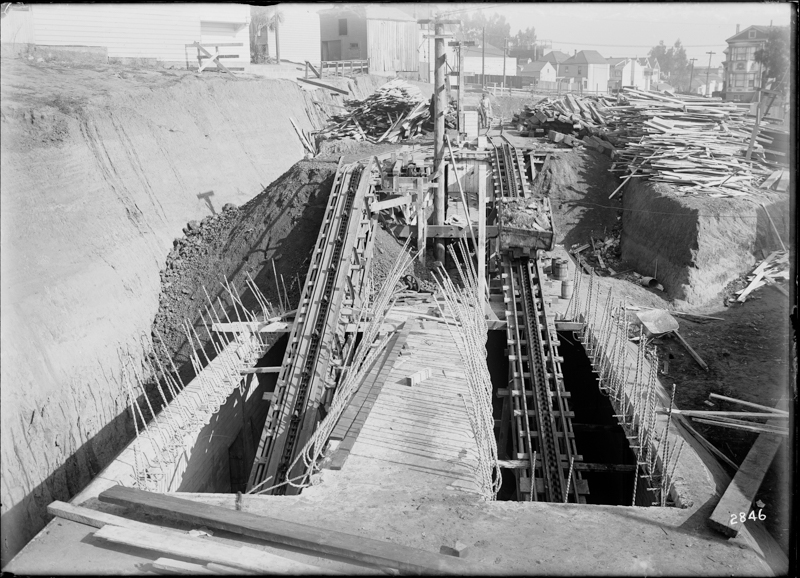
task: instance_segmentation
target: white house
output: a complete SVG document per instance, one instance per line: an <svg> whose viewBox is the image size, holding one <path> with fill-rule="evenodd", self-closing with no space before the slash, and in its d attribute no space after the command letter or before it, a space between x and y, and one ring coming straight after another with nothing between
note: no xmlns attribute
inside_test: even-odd
<svg viewBox="0 0 800 578"><path fill-rule="evenodd" d="M609 65L609 78L608 85L609 89L618 89L623 86L634 87L641 90L650 90L651 86L651 81L654 73L653 68L648 58L630 58L626 57L618 58L606 58L606 61Z"/></svg>
<svg viewBox="0 0 800 578"><path fill-rule="evenodd" d="M542 62L531 62L520 67L518 74L520 76L534 78L534 85L543 82L555 82L556 78L556 69L551 63L546 61Z"/></svg>
<svg viewBox="0 0 800 578"><path fill-rule="evenodd" d="M278 26L276 32L264 27L256 39L256 44L268 44L268 54L274 58L278 53L276 45L276 38L280 45L280 60L303 64L306 60L318 66L321 56L320 17L314 5L298 4L279 4L274 9L283 14L283 21Z"/></svg>
<svg viewBox="0 0 800 578"><path fill-rule="evenodd" d="M583 50L562 63L561 71L565 77L576 78L584 90L606 92L608 87L610 67L606 59L596 51L592 50Z"/></svg>
<svg viewBox="0 0 800 578"><path fill-rule="evenodd" d="M249 34L250 6L241 4L31 4L26 6L28 10L12 9L3 20L1 42L59 47L99 47L107 49L108 60L112 62L118 59L142 59L166 65L197 66L197 50L185 46L194 42L238 44L242 46L220 48L220 53L237 55L236 59L226 59L224 64L235 67L246 67L250 59Z"/></svg>

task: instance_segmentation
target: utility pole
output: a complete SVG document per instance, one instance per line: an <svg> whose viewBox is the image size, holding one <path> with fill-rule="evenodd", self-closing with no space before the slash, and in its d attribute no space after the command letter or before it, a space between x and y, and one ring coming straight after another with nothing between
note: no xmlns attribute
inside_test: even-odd
<svg viewBox="0 0 800 578"><path fill-rule="evenodd" d="M459 132L464 132L465 128L462 124L463 101L464 85L464 78L463 74L464 68L464 53L463 48L467 46L475 46L475 41L453 41L448 43L448 46L456 48L458 61L458 92L457 105L458 127Z"/></svg>
<svg viewBox="0 0 800 578"><path fill-rule="evenodd" d="M485 77L485 25L482 32L482 88L486 88Z"/></svg>
<svg viewBox="0 0 800 578"><path fill-rule="evenodd" d="M444 225L445 216L444 155L445 141L445 117L448 105L445 82L446 57L445 38L453 35L446 35L444 30L445 24L459 24L461 20L444 20L437 17L433 20L434 24L435 68L434 75L434 175L437 175L437 186L434 195L433 225ZM435 244L435 260L445 263L445 246L441 239L437 238ZM432 21L428 19L417 21L421 24L428 24Z"/></svg>
<svg viewBox="0 0 800 578"><path fill-rule="evenodd" d="M707 54L709 54L709 62L707 72L706 92L706 96L710 96L709 85L710 68L711 64L711 59L712 55L716 54L716 53L712 51L708 51Z"/></svg>
<svg viewBox="0 0 800 578"><path fill-rule="evenodd" d="M692 58L691 60L690 58L691 65L690 74L690 78L688 92L691 93L692 91L692 85L693 73L694 63L697 59L696 58Z"/></svg>
<svg viewBox="0 0 800 578"><path fill-rule="evenodd" d="M504 57L503 68L503 89L505 89L506 85L506 65L508 46L508 40L507 36L504 40L504 49L503 53Z"/></svg>

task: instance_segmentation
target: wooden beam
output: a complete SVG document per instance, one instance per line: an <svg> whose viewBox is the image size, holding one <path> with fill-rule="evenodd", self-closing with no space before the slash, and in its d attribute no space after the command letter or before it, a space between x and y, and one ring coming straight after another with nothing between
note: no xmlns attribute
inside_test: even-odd
<svg viewBox="0 0 800 578"><path fill-rule="evenodd" d="M478 293L483 304L483 297L487 295L486 272L486 206L487 202L486 193L486 163L479 163L477 172L478 184L478 233L477 256L478 272L477 270L478 282ZM469 214L467 206L464 210ZM461 91L461 85L458 90Z"/></svg>
<svg viewBox="0 0 800 578"><path fill-rule="evenodd" d="M740 514L749 515L754 499L782 441L782 436L770 433L762 433L756 440L707 522L710 527L729 537L735 537L745 524L741 521ZM777 419L772 419L767 422L767 426L774 427L780 427L785 424ZM783 405L786 401L784 397L778 405Z"/></svg>
<svg viewBox="0 0 800 578"><path fill-rule="evenodd" d="M346 90L314 80L298 77L297 80L325 89L331 90L338 93L345 95L349 95L349 92Z"/></svg>
<svg viewBox="0 0 800 578"><path fill-rule="evenodd" d="M380 201L376 201L370 204L369 209L371 213L375 213L381 210L392 208L411 203L411 195L403 195L401 196L395 197Z"/></svg>
<svg viewBox="0 0 800 578"><path fill-rule="evenodd" d="M243 375L248 374L262 374L279 373L283 367L279 366L274 366L272 367L262 367L246 368L241 370L239 373Z"/></svg>
<svg viewBox="0 0 800 578"><path fill-rule="evenodd" d="M468 238L469 234L466 227L462 228L455 225L428 225L426 228L426 238ZM398 225L389 229L397 237L401 237L405 238L412 234L410 226L404 225ZM495 238L499 236L498 226L486 225L486 234L487 238ZM474 233L478 227L474 224L473 229Z"/></svg>
<svg viewBox="0 0 800 578"><path fill-rule="evenodd" d="M152 562L153 567L159 570L165 570L173 573L193 575L218 575L218 573L202 565L168 558L161 557Z"/></svg>
<svg viewBox="0 0 800 578"><path fill-rule="evenodd" d="M47 512L53 516L97 528L101 528L107 525L150 531L170 536L187 536L186 532L132 520L122 517L59 501L55 501L47 506Z"/></svg>
<svg viewBox="0 0 800 578"><path fill-rule="evenodd" d="M200 539L192 537L171 537L166 541L162 535L152 532L112 526L108 525L94 533L94 537L114 543L140 548L151 551L207 562L212 562L248 571L274 574L279 573L310 574L339 574L320 567L302 563L254 548L243 546L239 548L207 539Z"/></svg>
<svg viewBox="0 0 800 578"><path fill-rule="evenodd" d="M291 328L289 323L285 322L274 322L270 323L264 322L222 322L222 323L212 323L212 330L217 332L234 333L284 333L289 332Z"/></svg>
<svg viewBox="0 0 800 578"><path fill-rule="evenodd" d="M485 573L485 569L458 559L447 557L413 548L322 528L295 523L264 515L258 515L202 504L196 502L120 486L115 486L100 494L99 499L104 502L117 504L176 520L205 525L209 527L284 545L308 550L408 572L428 574L432 572L462 574ZM229 558L219 563L232 565Z"/></svg>

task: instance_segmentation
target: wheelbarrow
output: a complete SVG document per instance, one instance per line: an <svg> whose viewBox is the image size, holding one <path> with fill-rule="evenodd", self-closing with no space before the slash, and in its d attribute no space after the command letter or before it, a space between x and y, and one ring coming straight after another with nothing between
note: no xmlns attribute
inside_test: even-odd
<svg viewBox="0 0 800 578"><path fill-rule="evenodd" d="M653 309L635 313L637 317L643 326L648 337L652 336L655 337L671 333L673 333L679 341L692 357L704 370L709 371L708 366L678 332L679 325L676 319L667 312L659 309Z"/></svg>

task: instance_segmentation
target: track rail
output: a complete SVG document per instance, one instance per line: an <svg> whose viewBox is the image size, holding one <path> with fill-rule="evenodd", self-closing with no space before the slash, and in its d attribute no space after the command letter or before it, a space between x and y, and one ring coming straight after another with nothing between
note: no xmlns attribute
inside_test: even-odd
<svg viewBox="0 0 800 578"><path fill-rule="evenodd" d="M268 480L270 487L290 479L289 465L310 435L318 419L319 407L331 382L329 371L332 359L342 351L337 331L342 304L358 305L360 289L365 280L372 244L373 223L365 212L365 199L371 183L371 165L342 165L341 161L334 181L298 308L265 426L261 436L247 487L248 491ZM295 493L285 485L275 489L275 494Z"/></svg>
<svg viewBox="0 0 800 578"><path fill-rule="evenodd" d="M491 155L495 193L495 198L505 200L522 199L530 196L531 192L526 170L524 159L520 151L503 138L497 142L491 140L493 150Z"/></svg>

